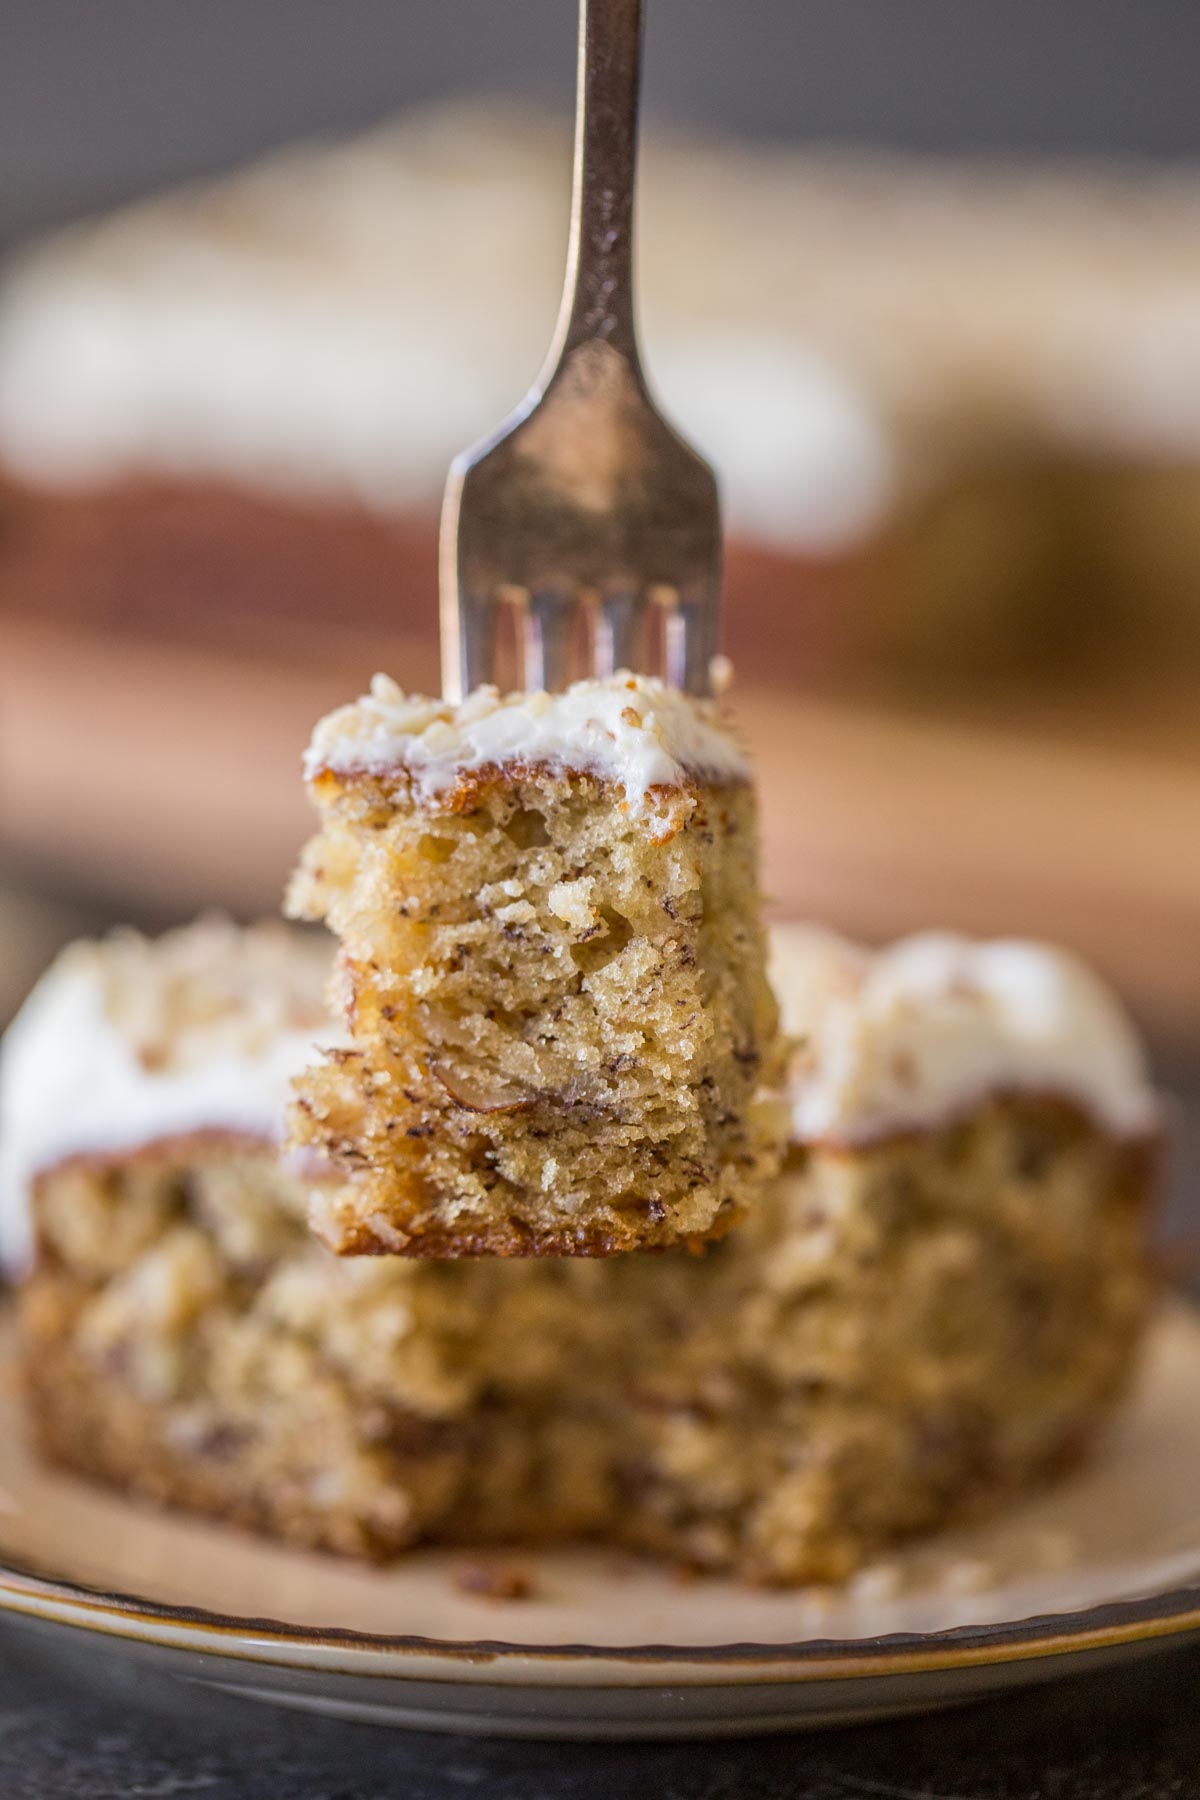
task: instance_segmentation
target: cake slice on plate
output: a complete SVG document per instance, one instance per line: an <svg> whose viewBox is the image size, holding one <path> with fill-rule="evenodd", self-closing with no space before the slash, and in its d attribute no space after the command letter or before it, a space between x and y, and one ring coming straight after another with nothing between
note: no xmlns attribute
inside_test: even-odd
<svg viewBox="0 0 1200 1800"><path fill-rule="evenodd" d="M822 932L781 933L775 963L787 1024L809 1029L792 1071L793 1147L743 1224L703 1255L434 1260L334 1257L305 1226L306 1204L331 1186L319 1166L291 1161L278 1144L290 1076L334 1030L319 1014L328 951L302 936L205 924L152 943L132 936L69 950L41 983L5 1043L0 1101L5 1249L19 1284L19 1349L36 1442L53 1461L136 1494L240 1521L283 1540L383 1559L419 1543L547 1542L587 1537L762 1582L838 1581L903 1537L986 1511L1081 1458L1127 1383L1154 1294L1146 1248L1155 1192L1159 1122L1137 1044L1114 1001L1070 959L1038 946L918 938L873 956Z"/></svg>
<svg viewBox="0 0 1200 1800"><path fill-rule="evenodd" d="M302 1078L291 1124L296 1142L318 1148L345 1177L317 1223L335 1250L423 1255L597 1255L715 1239L746 1212L779 1159L763 1091L780 1073L781 1052L759 900L755 803L746 762L710 704L693 700L651 678L626 675L578 683L563 694L475 692L459 705L407 697L388 679L317 726L306 769L321 824L290 891L292 913L327 921L341 941L339 996L351 1042Z"/></svg>

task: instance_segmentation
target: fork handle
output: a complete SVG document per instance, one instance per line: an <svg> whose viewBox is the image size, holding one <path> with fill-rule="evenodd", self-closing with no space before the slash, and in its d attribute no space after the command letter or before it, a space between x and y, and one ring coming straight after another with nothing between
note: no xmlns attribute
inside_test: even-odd
<svg viewBox="0 0 1200 1800"><path fill-rule="evenodd" d="M551 359L558 362L585 341L602 340L621 353L635 371L639 368L633 309L633 211L643 27L643 0L580 0L577 98L572 207L565 286Z"/></svg>

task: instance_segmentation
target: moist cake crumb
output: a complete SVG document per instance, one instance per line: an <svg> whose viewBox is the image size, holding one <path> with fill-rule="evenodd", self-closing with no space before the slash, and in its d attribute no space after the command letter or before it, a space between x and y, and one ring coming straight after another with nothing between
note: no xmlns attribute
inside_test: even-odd
<svg viewBox="0 0 1200 1800"><path fill-rule="evenodd" d="M779 1161L781 1120L766 1098L783 1066L775 1006L766 977L753 794L744 760L713 709L649 678L624 674L550 695L476 691L459 705L411 698L380 677L369 695L318 724L305 767L322 824L290 889L293 914L327 921L340 940L338 992L350 1041L299 1080L290 1122L294 1142L319 1150L345 1179L313 1212L318 1231L336 1251L433 1256L596 1255L714 1239L742 1217Z"/></svg>

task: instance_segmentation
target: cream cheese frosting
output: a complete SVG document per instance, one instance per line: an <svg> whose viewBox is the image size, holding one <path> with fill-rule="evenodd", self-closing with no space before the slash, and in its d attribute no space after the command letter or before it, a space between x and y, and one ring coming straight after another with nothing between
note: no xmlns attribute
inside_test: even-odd
<svg viewBox="0 0 1200 1800"><path fill-rule="evenodd" d="M799 1040L789 1079L793 1129L796 1140L853 1144L947 1119L994 1093L1039 1092L1070 1098L1113 1134L1135 1136L1154 1129L1159 1115L1140 1042L1114 995L1089 969L1063 950L1026 940L977 941L940 931L915 935L874 953L815 926L777 927L772 938L773 972L785 1029Z"/></svg>
<svg viewBox="0 0 1200 1800"><path fill-rule="evenodd" d="M325 942L275 924L243 930L213 918L151 942L129 931L104 942L73 944L59 956L32 992L0 1047L0 1260L19 1270L31 1254L28 1193L35 1174L75 1154L125 1152L183 1133L219 1129L267 1141L282 1141L283 1111L291 1079L313 1059L315 1049L340 1037L323 1004L332 955Z"/></svg>
<svg viewBox="0 0 1200 1800"><path fill-rule="evenodd" d="M648 809L655 789L678 787L692 780L745 781L751 773L744 755L722 726L713 704L690 698L656 678L622 672L609 678L582 680L560 693L533 692L502 695L495 687L480 687L459 704L408 696L388 676L376 675L369 694L319 721L305 757L305 774L310 779L325 770L338 774L406 772L418 798L432 803L453 787L461 774L486 767L519 764L591 773L622 785L627 805L635 812Z"/></svg>

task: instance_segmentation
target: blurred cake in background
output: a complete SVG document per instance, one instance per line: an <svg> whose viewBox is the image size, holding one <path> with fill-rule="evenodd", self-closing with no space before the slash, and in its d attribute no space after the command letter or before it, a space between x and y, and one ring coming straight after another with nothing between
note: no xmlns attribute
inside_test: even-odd
<svg viewBox="0 0 1200 1800"><path fill-rule="evenodd" d="M671 412L721 469L729 524L729 648L745 673L805 680L832 661L959 669L1080 654L1128 635L1200 644L1191 596L1199 573L1200 186L1181 174L982 166L664 139L648 145L640 236L643 299L652 373ZM564 127L501 108L456 106L394 123L349 143L291 149L225 181L194 187L61 233L16 261L0 296L0 462L6 478L3 598L119 623L259 643L282 619L361 662L413 655L412 686L431 680L435 513L448 460L518 402L549 338L564 254L569 158Z"/></svg>
<svg viewBox="0 0 1200 1800"><path fill-rule="evenodd" d="M982 933L1014 929L1077 941L1145 1010L1192 1030L1200 999L1192 949L1200 913L1200 744L1193 695L1200 640L1200 179L1186 171L953 164L870 153L777 149L650 136L638 251L649 366L666 406L721 470L728 528L726 644L739 673L734 696L762 788L767 891L789 912L825 916L869 938L910 930L931 916ZM435 516L448 459L518 402L546 347L561 281L570 168L566 125L496 106L460 104L405 118L350 142L288 149L244 172L63 230L14 258L0 287L0 853L38 889L98 895L111 916L176 917L210 901L256 911L275 905L306 817L295 764L311 720L386 666L410 688L437 691Z"/></svg>

